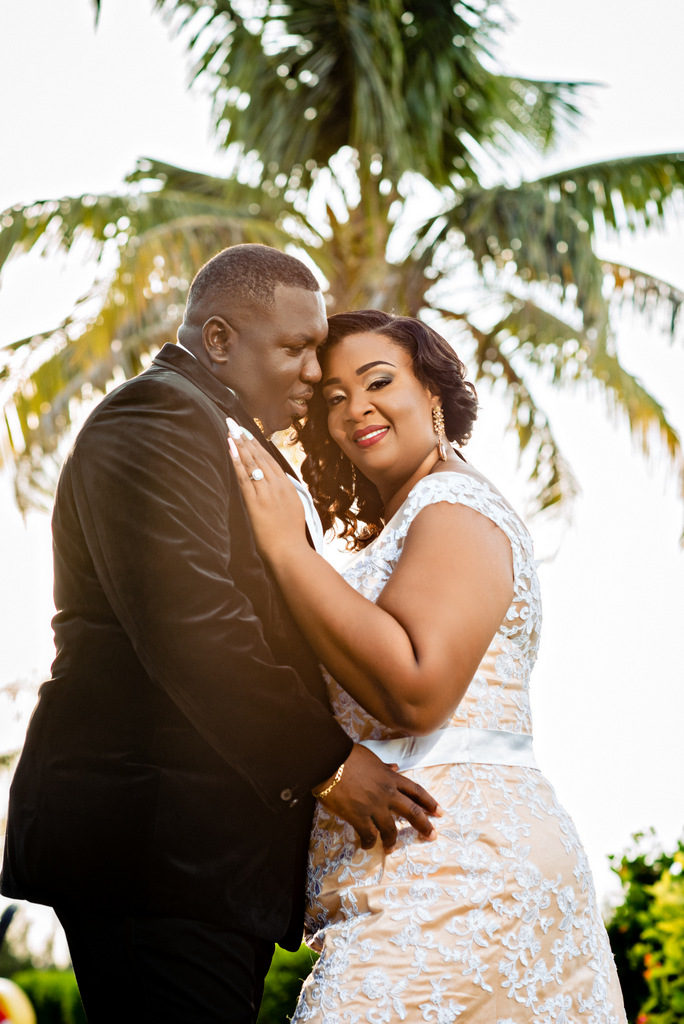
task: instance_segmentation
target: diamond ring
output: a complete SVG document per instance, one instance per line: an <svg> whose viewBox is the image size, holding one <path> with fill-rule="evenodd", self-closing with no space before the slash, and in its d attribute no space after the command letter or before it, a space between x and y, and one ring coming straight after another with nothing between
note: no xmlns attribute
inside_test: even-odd
<svg viewBox="0 0 684 1024"><path fill-rule="evenodd" d="M262 470L257 467L249 475L251 480L256 482L261 480L264 478L264 474Z"/></svg>

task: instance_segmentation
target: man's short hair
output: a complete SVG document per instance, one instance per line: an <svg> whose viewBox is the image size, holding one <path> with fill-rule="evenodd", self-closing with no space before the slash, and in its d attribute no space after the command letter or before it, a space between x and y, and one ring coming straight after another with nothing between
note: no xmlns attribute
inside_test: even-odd
<svg viewBox="0 0 684 1024"><path fill-rule="evenodd" d="M223 303L227 300L240 304L244 303L269 308L275 304L275 290L278 285L302 288L309 291L318 291L320 286L313 274L300 260L269 246L258 244L239 244L223 250L208 261L196 274L189 289L187 309L215 298Z"/></svg>

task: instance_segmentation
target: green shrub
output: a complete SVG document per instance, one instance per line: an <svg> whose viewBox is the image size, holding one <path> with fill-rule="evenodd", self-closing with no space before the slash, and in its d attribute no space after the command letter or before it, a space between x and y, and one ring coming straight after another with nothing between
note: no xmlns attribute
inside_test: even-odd
<svg viewBox="0 0 684 1024"><path fill-rule="evenodd" d="M684 1024L684 842L680 841L672 853L644 849L646 837L641 834L634 836L637 844L635 850L623 856L614 870L620 878L625 895L624 903L616 909L607 927L622 987L628 1019L635 1024Z"/></svg>
<svg viewBox="0 0 684 1024"><path fill-rule="evenodd" d="M12 979L28 996L34 1007L38 1024L87 1024L73 971L53 970L29 970L16 973Z"/></svg>
<svg viewBox="0 0 684 1024"><path fill-rule="evenodd" d="M684 852L675 853L673 867L680 869L674 875L671 869L649 888L652 897L651 910L652 923L642 932L642 941L637 948L642 955L645 968L644 974L649 990L649 997L643 1006L643 1012L650 1024L678 1024L684 1020L684 876L681 871L684 866Z"/></svg>
<svg viewBox="0 0 684 1024"><path fill-rule="evenodd" d="M265 981L264 993L258 1017L257 1024L286 1024L293 1013L302 983L309 973L318 956L302 944L298 952L290 953L277 946L271 966Z"/></svg>

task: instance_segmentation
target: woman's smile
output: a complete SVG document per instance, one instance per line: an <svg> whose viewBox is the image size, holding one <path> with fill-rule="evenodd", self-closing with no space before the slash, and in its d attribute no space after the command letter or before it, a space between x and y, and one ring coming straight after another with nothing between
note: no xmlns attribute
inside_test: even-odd
<svg viewBox="0 0 684 1024"><path fill-rule="evenodd" d="M370 425L354 432L352 439L360 448L368 448L374 445L385 437L390 428L387 426L380 426Z"/></svg>

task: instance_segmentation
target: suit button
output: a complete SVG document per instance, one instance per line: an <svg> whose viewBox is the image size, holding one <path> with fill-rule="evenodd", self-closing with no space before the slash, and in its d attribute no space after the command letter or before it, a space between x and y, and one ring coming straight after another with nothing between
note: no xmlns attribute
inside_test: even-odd
<svg viewBox="0 0 684 1024"><path fill-rule="evenodd" d="M291 788L286 788L282 790L280 796L283 801L288 802L292 801L293 794Z"/></svg>

